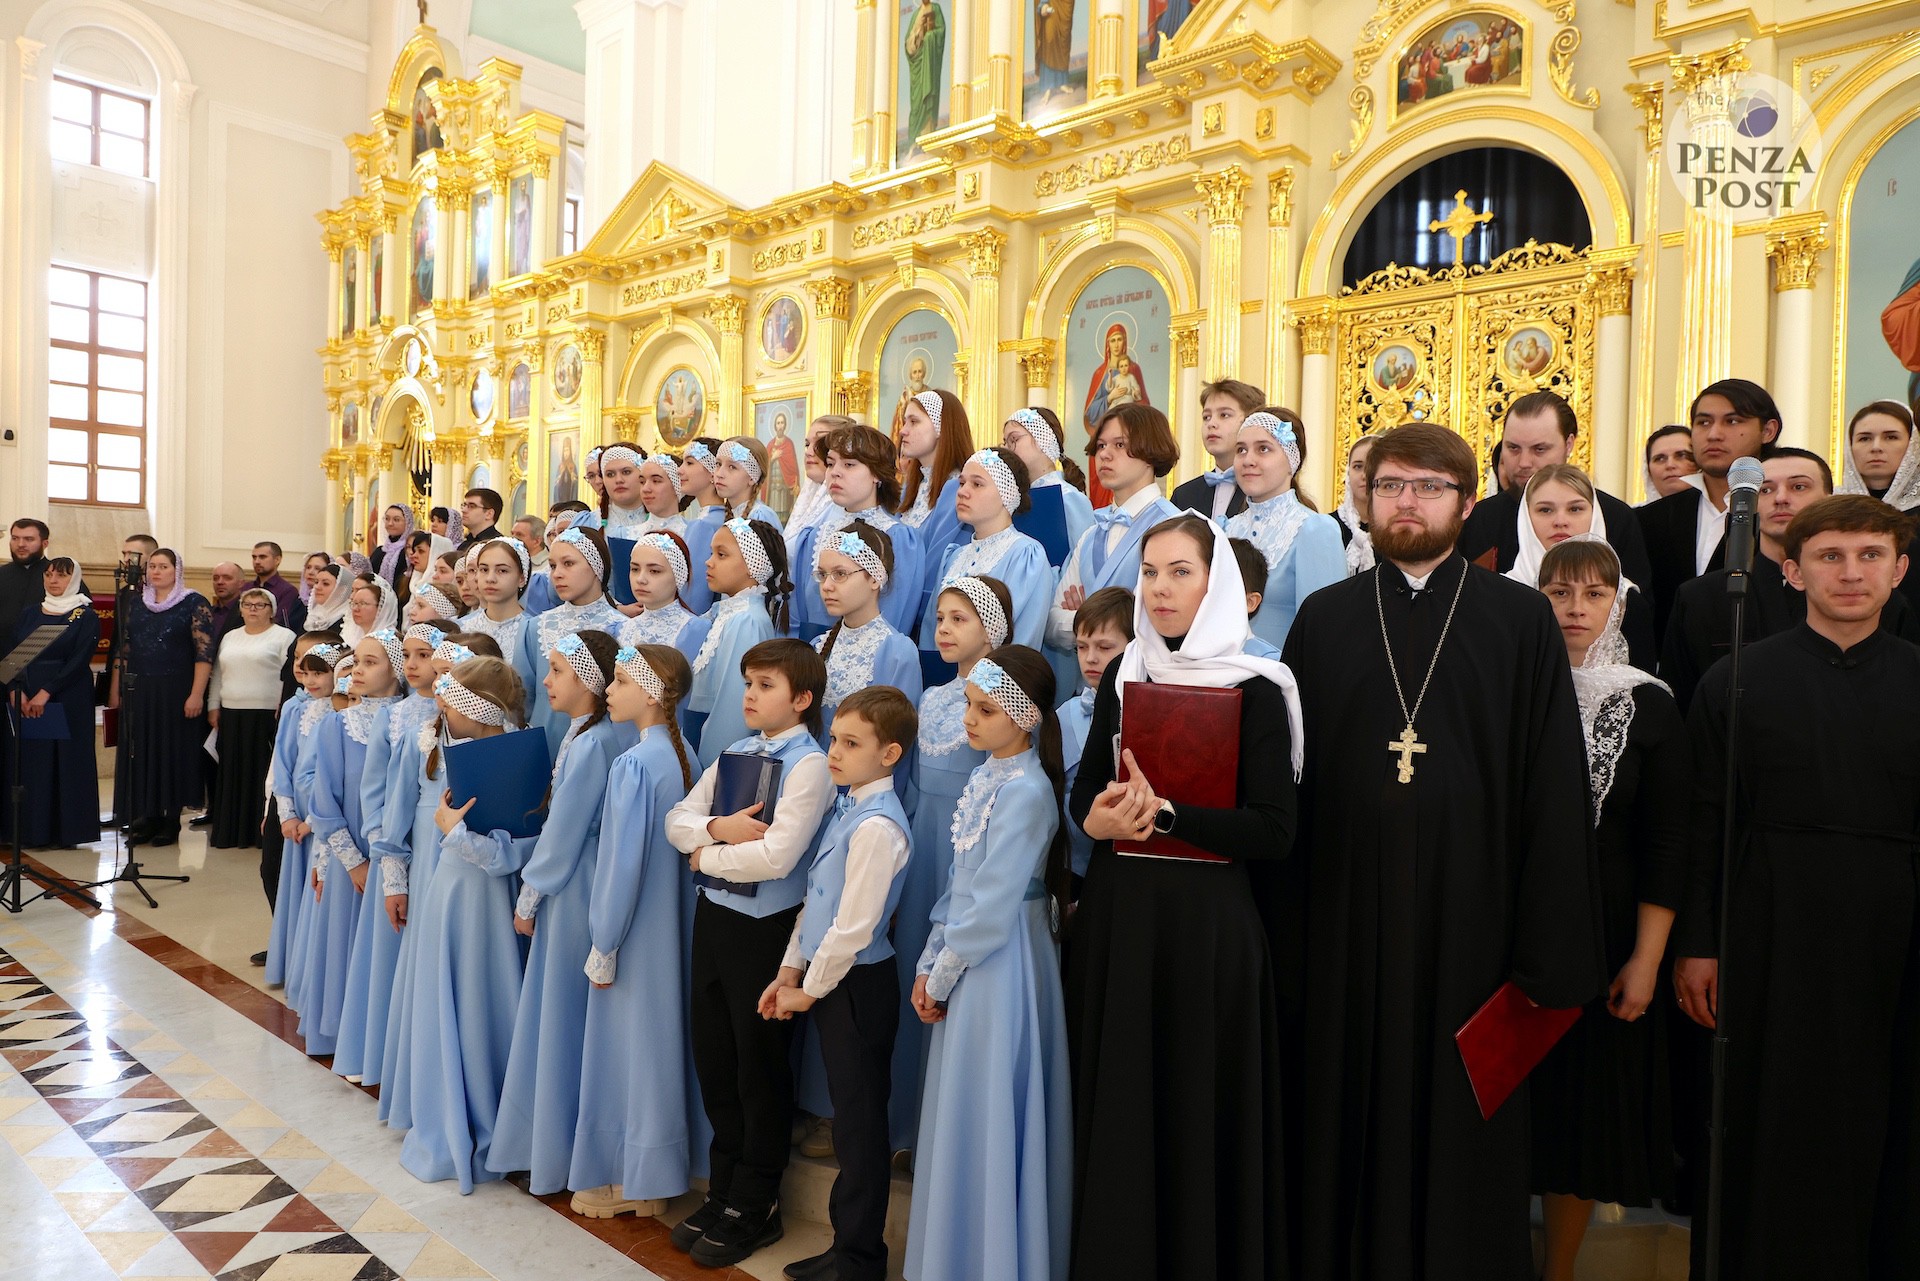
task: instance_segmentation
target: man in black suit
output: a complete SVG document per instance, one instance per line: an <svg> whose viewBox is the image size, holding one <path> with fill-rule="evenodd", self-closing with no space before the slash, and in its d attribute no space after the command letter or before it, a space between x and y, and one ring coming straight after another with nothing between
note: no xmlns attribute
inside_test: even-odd
<svg viewBox="0 0 1920 1281"><path fill-rule="evenodd" d="M1766 457L1781 431L1780 413L1768 390L1746 379L1727 379L1711 384L1696 397L1689 412L1694 452L1699 472L1687 478L1688 488L1636 509L1652 573L1649 588L1654 600L1656 632L1664 639L1675 596L1682 584L1723 564L1728 470L1739 457Z"/></svg>
<svg viewBox="0 0 1920 1281"><path fill-rule="evenodd" d="M468 534L458 547L462 552L480 542L502 537L496 523L505 505L498 492L485 488L469 489L464 496L461 508L461 522Z"/></svg>
<svg viewBox="0 0 1920 1281"><path fill-rule="evenodd" d="M1512 568L1520 555L1518 526L1526 484L1541 467L1567 463L1579 424L1570 403L1552 391L1536 391L1517 398L1509 408L1504 422L1498 462L1507 487L1477 504L1465 521L1458 547L1464 557L1502 573ZM1623 575L1637 585L1645 586L1652 572L1633 507L1596 487L1597 503L1605 523L1606 538L1620 559ZM1492 565L1485 558L1490 551L1495 553Z"/></svg>
<svg viewBox="0 0 1920 1281"><path fill-rule="evenodd" d="M1213 518L1218 524L1243 510L1248 502L1234 479L1233 470L1238 430L1245 417L1266 405L1263 389L1228 377L1207 384L1200 392L1204 446L1215 462L1215 469L1182 483L1173 490L1170 501L1178 508Z"/></svg>

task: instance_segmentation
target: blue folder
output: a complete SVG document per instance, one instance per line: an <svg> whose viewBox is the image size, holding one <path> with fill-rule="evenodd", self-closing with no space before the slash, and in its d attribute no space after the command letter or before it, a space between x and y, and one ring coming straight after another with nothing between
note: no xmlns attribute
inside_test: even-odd
<svg viewBox="0 0 1920 1281"><path fill-rule="evenodd" d="M536 835L542 828L552 768L545 733L535 728L467 741L442 748L452 806L457 809L469 799L479 798L464 820L469 831L481 834L501 829L517 839Z"/></svg>
<svg viewBox="0 0 1920 1281"><path fill-rule="evenodd" d="M636 540L608 536L606 540L611 554L610 581L607 590L617 604L630 605L635 603L630 581L630 563Z"/></svg>
<svg viewBox="0 0 1920 1281"><path fill-rule="evenodd" d="M1047 486L1030 490L1028 511L1012 518L1015 527L1041 544L1045 550L1049 564L1058 569L1073 549L1069 540L1064 505L1064 489L1060 486Z"/></svg>
<svg viewBox="0 0 1920 1281"><path fill-rule="evenodd" d="M716 762L715 788L709 812L711 817L735 814L756 804L763 808L753 817L770 825L775 819L784 763L776 757L728 751L721 753ZM697 872L693 876L696 886L729 892L746 897L758 896L758 882L739 883Z"/></svg>
<svg viewBox="0 0 1920 1281"><path fill-rule="evenodd" d="M67 741L71 736L64 705L50 701L37 717L21 716L19 720L21 741Z"/></svg>

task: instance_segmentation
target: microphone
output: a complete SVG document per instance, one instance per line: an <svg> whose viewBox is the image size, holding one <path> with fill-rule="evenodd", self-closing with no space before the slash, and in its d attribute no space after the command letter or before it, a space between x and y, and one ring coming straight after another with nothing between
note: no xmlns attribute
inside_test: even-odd
<svg viewBox="0 0 1920 1281"><path fill-rule="evenodd" d="M1756 515L1758 491L1764 480L1764 471L1760 461L1749 456L1736 459L1728 473L1728 522L1726 540L1725 568L1741 579L1750 574L1753 568L1756 542Z"/></svg>

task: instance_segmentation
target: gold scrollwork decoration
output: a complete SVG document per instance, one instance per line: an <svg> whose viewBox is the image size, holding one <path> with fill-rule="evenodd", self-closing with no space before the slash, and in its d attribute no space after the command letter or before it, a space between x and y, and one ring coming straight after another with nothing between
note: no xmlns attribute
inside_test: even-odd
<svg viewBox="0 0 1920 1281"><path fill-rule="evenodd" d="M620 299L622 307L634 307L658 300L677 296L698 288L705 284L706 278L704 271L696 269L678 276L626 285L621 292Z"/></svg>
<svg viewBox="0 0 1920 1281"><path fill-rule="evenodd" d="M805 288L813 299L815 318L823 320L845 320L849 317L853 286L851 282L834 278L824 278L805 282Z"/></svg>
<svg viewBox="0 0 1920 1281"><path fill-rule="evenodd" d="M1350 138L1347 146L1334 153L1331 159L1331 167L1337 169L1353 159L1370 135L1375 115L1375 95L1373 90L1365 85L1358 85L1348 95L1348 105L1353 114L1350 123Z"/></svg>
<svg viewBox="0 0 1920 1281"><path fill-rule="evenodd" d="M729 335L741 334L744 328L745 300L739 296L721 295L713 298L708 302L707 315L717 332Z"/></svg>
<svg viewBox="0 0 1920 1281"><path fill-rule="evenodd" d="M1589 273L1588 280L1595 308L1599 316L1628 315L1631 311L1633 267L1628 262L1600 267Z"/></svg>
<svg viewBox="0 0 1920 1281"><path fill-rule="evenodd" d="M1145 172L1182 161L1188 156L1189 144L1184 136L1104 153L1073 162L1058 169L1043 171L1035 177L1035 195L1042 198L1073 191L1092 185L1116 180L1129 174Z"/></svg>
<svg viewBox="0 0 1920 1281"><path fill-rule="evenodd" d="M1291 227L1293 212L1292 192L1295 180L1295 171L1292 166L1280 166L1269 173L1268 219L1270 226Z"/></svg>
<svg viewBox="0 0 1920 1281"><path fill-rule="evenodd" d="M850 238L854 248L884 245L893 242L914 237L946 226L951 220L954 210L952 202L916 211L908 211L886 217L855 227Z"/></svg>
<svg viewBox="0 0 1920 1281"><path fill-rule="evenodd" d="M1177 369L1187 369L1196 367L1199 362L1199 326L1195 324L1182 324L1174 327L1172 333Z"/></svg>
<svg viewBox="0 0 1920 1281"><path fill-rule="evenodd" d="M1297 310L1290 318L1290 322L1299 330L1302 355L1325 355L1329 353L1334 326L1334 316L1329 308Z"/></svg>
<svg viewBox="0 0 1920 1281"><path fill-rule="evenodd" d="M1548 54L1548 67L1549 77L1557 93L1571 105L1591 110L1598 107L1600 100L1598 88L1589 87L1583 95L1576 90L1574 82L1574 56L1581 43L1581 35L1577 27L1567 26L1557 32L1551 42Z"/></svg>
<svg viewBox="0 0 1920 1281"><path fill-rule="evenodd" d="M1026 385L1029 389L1045 389L1051 385L1051 375L1055 360L1055 341L1049 337L1034 338L1004 341L1000 345L1001 350L1015 354L1021 365Z"/></svg>
<svg viewBox="0 0 1920 1281"><path fill-rule="evenodd" d="M1773 289L1776 293L1799 289L1812 289L1816 283L1820 257L1831 246L1822 217L1817 215L1810 223L1800 223L1766 233L1766 252L1774 267Z"/></svg>
<svg viewBox="0 0 1920 1281"><path fill-rule="evenodd" d="M755 253L753 260L753 266L756 271L764 271L800 262L804 259L806 252L806 243L804 239L797 239L791 242L778 245Z"/></svg>

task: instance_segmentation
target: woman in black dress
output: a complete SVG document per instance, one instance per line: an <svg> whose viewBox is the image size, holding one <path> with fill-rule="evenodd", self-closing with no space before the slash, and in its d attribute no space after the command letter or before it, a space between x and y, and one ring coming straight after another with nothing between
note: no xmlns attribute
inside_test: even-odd
<svg viewBox="0 0 1920 1281"><path fill-rule="evenodd" d="M1098 691L1068 813L1096 841L1077 910L1066 981L1074 1078L1075 1142L1072 1276L1087 1281L1285 1277L1288 1268L1276 995L1268 942L1248 872L1251 861L1285 859L1295 831L1300 736L1297 695L1285 665L1241 652L1250 634L1241 577L1226 535L1204 518L1186 515L1162 522L1144 539L1135 608L1136 638L1108 669ZM1236 808L1167 807L1136 768L1118 783L1112 748L1127 682L1237 688L1242 697ZM1210 863L1115 854L1115 838L1138 839L1157 829L1230 861Z"/></svg>
<svg viewBox="0 0 1920 1281"><path fill-rule="evenodd" d="M44 572L46 596L40 608L23 615L12 639L15 645L40 628L58 631L20 677L25 692L19 703L22 739L10 746L20 753L20 778L27 801L19 820L22 848L78 846L100 838L100 810L94 741L94 687L90 661L100 640L100 626L89 597L78 591L76 563L69 557L48 559ZM68 730L64 738L38 738L27 721L44 721L56 707ZM0 836L11 840L10 828ZM11 787L9 775L0 784Z"/></svg>
<svg viewBox="0 0 1920 1281"><path fill-rule="evenodd" d="M128 743L126 777L116 780L124 802L115 809L132 817L127 845L172 845L178 838L180 809L201 804L205 798L202 747L208 733L204 702L214 656L211 609L204 597L185 588L177 552L161 547L147 558L145 588L127 620L127 643L113 675L112 704L123 708L121 731Z"/></svg>
<svg viewBox="0 0 1920 1281"><path fill-rule="evenodd" d="M1673 1192L1664 1002L1653 1001L1673 916L1683 891L1691 798L1691 751L1683 719L1667 686L1626 662L1618 555L1602 540L1586 534L1555 545L1542 558L1538 586L1550 598L1566 641L1586 740L1603 901L1604 934L1611 985L1531 1075L1533 1188L1542 1195L1546 1240L1545 1281L1570 1281L1595 1201L1645 1207Z"/></svg>

